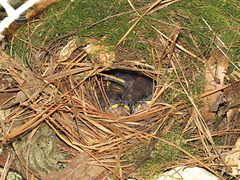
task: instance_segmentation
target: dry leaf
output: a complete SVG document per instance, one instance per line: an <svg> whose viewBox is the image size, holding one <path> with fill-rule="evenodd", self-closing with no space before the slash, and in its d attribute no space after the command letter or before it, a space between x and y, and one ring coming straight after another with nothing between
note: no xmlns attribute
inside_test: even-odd
<svg viewBox="0 0 240 180"><path fill-rule="evenodd" d="M224 77L226 73L226 71L228 67L228 61L227 57L225 57L223 53L218 50L214 50L212 54L207 63L206 68L205 83L206 81L205 92L206 92L223 87L224 85ZM203 101L205 105L204 106L202 109L202 114L205 119L214 118L215 118L216 113L214 112L210 112L210 107L213 103L216 107L212 108L213 109L218 109L218 106L221 100L221 98L220 97L217 103L217 100L221 92L217 92L205 98L204 99Z"/></svg>
<svg viewBox="0 0 240 180"><path fill-rule="evenodd" d="M78 46L76 40L77 42L76 38L72 39L71 39L66 46L62 47L64 48L59 52L59 58L58 62L63 62L67 60L71 55L72 53Z"/></svg>
<svg viewBox="0 0 240 180"><path fill-rule="evenodd" d="M66 179L82 179L86 180L99 179L103 179L99 177L101 177L105 175L105 168L104 168L100 166L92 165L88 163L90 158L88 154L84 152L79 154L75 157L75 158L71 160L71 164L70 162L67 167L61 171L55 172L57 171L54 171L45 177L44 180L53 179L51 180Z"/></svg>
<svg viewBox="0 0 240 180"><path fill-rule="evenodd" d="M61 0L40 0L39 2L34 5L34 9L30 11L26 14L26 20L31 19L37 15L45 9L50 5L54 3L56 3L60 1Z"/></svg>
<svg viewBox="0 0 240 180"><path fill-rule="evenodd" d="M86 42L89 43L83 48L87 53L91 55L93 60L98 60L100 64L104 65L105 66L111 66L112 64L115 60L115 52L111 50L111 47L100 44L100 41L99 41L95 39L90 39Z"/></svg>
<svg viewBox="0 0 240 180"><path fill-rule="evenodd" d="M230 166L232 169L232 174L237 175L239 175L240 173L239 171L240 167L240 151L239 153L240 147L240 138L239 138L236 143L234 148L230 151L228 156L226 156L225 160L227 164L231 164L231 166Z"/></svg>

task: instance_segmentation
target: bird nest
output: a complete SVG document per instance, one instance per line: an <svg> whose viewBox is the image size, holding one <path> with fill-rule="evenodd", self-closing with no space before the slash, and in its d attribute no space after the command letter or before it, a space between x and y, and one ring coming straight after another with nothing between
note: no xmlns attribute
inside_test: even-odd
<svg viewBox="0 0 240 180"><path fill-rule="evenodd" d="M7 125L9 129L3 137L3 142L12 142L15 138L34 130L46 122L52 128L60 139L73 148L79 151L94 152L94 157L99 163L99 159L105 159L107 156L115 159L116 154L120 155L129 148L144 143L149 143L154 136L159 132L165 133L169 128L164 125L169 121L168 117L175 112L173 109L180 104L171 105L161 102L161 95L169 88L169 84L162 84L161 78L162 74L161 68L156 61L154 67L143 61L129 59L123 60L117 60L112 52L106 50L106 46L100 45L94 40L88 40L86 44L79 44L75 39L70 36L64 36L54 41L47 47L40 51L32 49L34 54L31 68L27 68L17 59L13 59L3 52L1 52L1 60L5 65L5 71L10 73L13 80L9 90L17 92L16 97L12 98L4 104L4 108L14 107L12 112L7 117ZM18 125L13 125L20 121L24 121Z"/></svg>

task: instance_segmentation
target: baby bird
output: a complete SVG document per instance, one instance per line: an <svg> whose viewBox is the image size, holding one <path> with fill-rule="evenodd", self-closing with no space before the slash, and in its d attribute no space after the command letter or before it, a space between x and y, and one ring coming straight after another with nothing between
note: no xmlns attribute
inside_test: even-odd
<svg viewBox="0 0 240 180"><path fill-rule="evenodd" d="M142 98L142 100L138 101L137 104L136 104L132 107L133 111L133 113L134 113L143 109L147 109L149 106L151 102L152 96L153 95L150 95L147 97Z"/></svg>
<svg viewBox="0 0 240 180"><path fill-rule="evenodd" d="M153 84L152 79L138 72L125 70L121 70L117 69L119 70L114 70L106 71L105 73L116 77L123 80L124 82L119 81L115 79L106 76L102 79L110 83L109 87L112 85L121 89L121 101L124 101L124 105L125 104L130 108L130 112L131 114L139 110L146 108L150 103L152 96L152 92Z"/></svg>
<svg viewBox="0 0 240 180"><path fill-rule="evenodd" d="M104 90L106 94L106 97L101 94L103 93L99 92L98 93L98 98L103 109L104 110L111 113L116 115L125 116L130 114L130 109L126 100L123 95L123 90L121 86L113 82L107 82L106 84L108 85L104 86Z"/></svg>

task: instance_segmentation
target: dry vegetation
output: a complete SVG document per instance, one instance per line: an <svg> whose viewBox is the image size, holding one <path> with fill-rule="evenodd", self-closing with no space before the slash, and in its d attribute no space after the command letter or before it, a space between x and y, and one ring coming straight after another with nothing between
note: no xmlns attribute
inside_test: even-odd
<svg viewBox="0 0 240 180"><path fill-rule="evenodd" d="M238 76L228 75L228 81L224 80L230 57L225 54L226 50L223 45L217 50L211 46L205 56L201 52L193 38L191 43L195 45L195 49L200 51L198 55L184 47L184 43L179 37L181 28L179 24L170 28L164 27L168 34L163 33L160 28L146 21L145 16L176 2L173 0L163 1L159 0L142 8L143 13L139 14L129 0L128 2L136 13L136 18L131 26L114 47L114 51L106 49L107 45L99 44L99 41L93 38L87 38L84 42L76 41L76 32L67 33L46 43L47 34L41 44L41 48L34 47L29 40L28 47L29 51L28 62L28 68L17 54L12 57L2 50L0 54L2 84L0 90L2 98L1 107L1 113L6 113L6 108L12 111L3 116L1 126L2 132L1 141L3 145L9 145L15 141L14 149L21 148L16 153L23 167L21 173L30 180L30 175L40 176L38 170L28 166L30 160L24 160L21 154L27 150L31 152L30 143L35 133L42 125L47 123L57 136L57 141L62 150L66 152L65 159L71 159L79 153L86 158L82 161L90 160L91 164L104 167L107 171L99 170L98 179L103 172L108 176L115 179L122 179L130 175L140 176L135 174L139 167L145 165L156 168L156 163L151 164L153 159L152 152L156 153L158 163L162 171L180 165L204 167L221 179L237 177L231 171L231 164L227 162L225 158L228 152L234 147L239 135L239 97ZM97 95L97 90L103 88L102 76L105 70L121 69L141 72L152 79L154 84L152 100L149 107L143 110L127 116L118 116L102 110ZM142 40L148 44L150 64L149 60L139 59L129 46L124 46L124 41L142 20L155 31L156 37ZM16 141L30 133L23 148ZM0 162L6 166L5 172L9 171L9 166L15 167L10 160L6 163ZM176 152L177 158L168 162L163 156L169 157ZM145 172L145 177L153 174L155 172ZM12 45L20 39L16 35ZM141 32L135 32L141 40ZM63 174L68 178L72 175ZM25 154L31 158L31 153ZM140 148L144 149L139 155ZM56 173L54 177L61 177ZM220 93L222 98L218 100ZM29 175L25 170L29 169ZM72 169L73 173L78 169ZM205 81L206 86L202 87ZM210 112L211 108L216 109ZM43 173L42 177L48 173ZM86 152L89 156L84 155Z"/></svg>

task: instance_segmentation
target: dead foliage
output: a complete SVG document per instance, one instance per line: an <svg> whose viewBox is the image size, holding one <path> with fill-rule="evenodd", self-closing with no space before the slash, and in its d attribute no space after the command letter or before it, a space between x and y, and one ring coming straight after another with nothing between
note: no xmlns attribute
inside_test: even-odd
<svg viewBox="0 0 240 180"><path fill-rule="evenodd" d="M217 87L199 97L193 96L188 88L191 83L178 55L180 51L186 54L186 59L195 58L205 64L205 60L200 58L188 51L178 43L178 38L180 27L176 27L169 37L160 32L157 28L152 27L159 33L161 48L157 47L156 42L150 40L153 64L152 66L143 61L132 59L117 60L110 56L103 56L102 46L97 46L97 50L101 50L100 57L92 56L87 52L86 47L96 40L91 40L83 44L76 43L72 33L52 41L48 46L43 43L41 51L30 46L33 65L29 69L18 59L14 59L1 50L0 60L3 65L2 70L2 77L9 78L11 83L1 87L1 93L5 92L14 93L15 96L0 104L3 109L14 108L1 124L3 135L1 139L3 144L12 142L18 137L33 130L43 123L47 123L64 143L79 152L85 152L92 157L91 163L104 167L112 173L114 179L123 177L141 164L128 164L121 160L123 153L131 147L144 143L148 145L150 150L154 148L153 140L156 139L175 147L183 152L188 156L185 165L195 165L204 167L223 180L221 175L213 170L218 167L220 171L230 173L229 168L224 159L226 151L233 145L233 141L228 141L229 136L235 133L239 133L238 129L231 127L229 118L227 130L223 126L219 132L212 127L212 122L203 117L198 107L201 99L233 85ZM152 100L148 108L127 116L118 116L102 110L97 95L96 91L102 87L102 76L103 72L112 69L121 69L141 72L152 79L154 84ZM188 132L189 136L186 143L200 151L199 155L195 156L178 146L158 136L167 133L176 122L180 122L184 133ZM177 99L172 105L163 101L163 94L170 93L175 88L174 84L178 86L180 92L186 95L187 100ZM136 22L117 44L119 45L144 15L150 12L161 1L156 1ZM224 148L216 146L212 137L216 136L225 137L226 141ZM165 78L170 68L175 75L175 79ZM27 120L24 124L15 128L13 124L23 119ZM167 65L169 69L164 69L162 64ZM229 102L229 109L233 108ZM172 167L179 164L175 162ZM198 141L197 145L192 142Z"/></svg>

